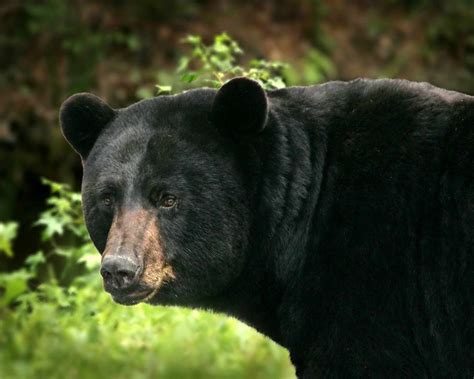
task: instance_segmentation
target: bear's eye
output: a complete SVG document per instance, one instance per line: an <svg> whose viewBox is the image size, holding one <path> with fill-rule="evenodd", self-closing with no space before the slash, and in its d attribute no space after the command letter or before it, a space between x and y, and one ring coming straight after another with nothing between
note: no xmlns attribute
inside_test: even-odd
<svg viewBox="0 0 474 379"><path fill-rule="evenodd" d="M175 206L177 201L176 197L174 195L166 194L162 196L162 197L160 200L160 206L166 208L171 208Z"/></svg>
<svg viewBox="0 0 474 379"><path fill-rule="evenodd" d="M111 207L113 204L113 195L108 193L103 195L101 200L102 200L103 205L107 207Z"/></svg>
<svg viewBox="0 0 474 379"><path fill-rule="evenodd" d="M177 198L176 196L169 193L164 193L160 190L159 189L155 189L150 192L149 198L151 203L158 207L165 208L171 208L175 206L177 202Z"/></svg>

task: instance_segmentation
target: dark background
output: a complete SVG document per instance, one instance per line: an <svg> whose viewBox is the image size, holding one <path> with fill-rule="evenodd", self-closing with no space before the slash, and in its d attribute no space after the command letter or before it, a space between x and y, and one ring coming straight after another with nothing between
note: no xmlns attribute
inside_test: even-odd
<svg viewBox="0 0 474 379"><path fill-rule="evenodd" d="M43 207L48 189L40 184L41 176L69 184L79 190L81 170L79 159L66 144L59 131L58 110L61 103L71 94L83 91L92 92L104 98L114 107L121 107L151 95L155 84L174 84L178 79L175 70L179 58L187 48L179 41L188 34L200 34L208 43L216 33L226 31L241 44L247 56L289 62L292 67L287 76L288 84L311 84L334 79L347 80L359 77L391 77L430 82L441 87L474 94L474 5L472 0L431 1L425 0L393 0L381 1L359 0L214 1L210 0L138 1L64 1L58 0L32 1L2 1L0 5L0 221L14 220L20 223L20 233L15 245L16 257L7 261L10 267L18 266L27 255L37 250L40 244L37 229L32 224Z"/></svg>

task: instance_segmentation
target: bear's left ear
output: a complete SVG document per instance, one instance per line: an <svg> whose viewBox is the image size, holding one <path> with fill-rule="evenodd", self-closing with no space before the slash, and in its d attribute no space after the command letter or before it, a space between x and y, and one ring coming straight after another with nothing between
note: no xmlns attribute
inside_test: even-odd
<svg viewBox="0 0 474 379"><path fill-rule="evenodd" d="M264 129L267 121L268 113L268 101L265 91L258 82L244 77L238 77L229 81L220 88L215 97L212 108L212 120L218 128L228 130L235 135L240 133L250 135L259 133Z"/></svg>
<svg viewBox="0 0 474 379"><path fill-rule="evenodd" d="M116 111L106 104L103 100L96 96L88 93L79 93L68 98L62 105L60 111L60 122L62 132L65 138L77 153L85 160L91 150L103 128L115 117Z"/></svg>

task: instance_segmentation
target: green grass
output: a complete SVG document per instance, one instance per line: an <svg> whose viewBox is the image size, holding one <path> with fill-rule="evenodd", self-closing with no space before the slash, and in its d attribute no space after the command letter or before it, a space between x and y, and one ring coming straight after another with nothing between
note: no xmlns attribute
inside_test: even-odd
<svg viewBox="0 0 474 379"><path fill-rule="evenodd" d="M63 290L54 285L43 286L40 291L25 294L18 308L1 310L0 343L0 377L4 379L17 378L128 378L291 378L295 375L290 364L287 351L260 335L255 331L234 319L200 311L167 307L153 307L145 304L132 307L126 307L114 304L95 279L80 290L73 286Z"/></svg>

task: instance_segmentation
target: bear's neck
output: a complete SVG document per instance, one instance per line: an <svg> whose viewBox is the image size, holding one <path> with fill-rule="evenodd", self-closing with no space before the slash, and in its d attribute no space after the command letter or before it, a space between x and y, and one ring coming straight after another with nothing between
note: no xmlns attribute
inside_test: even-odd
<svg viewBox="0 0 474 379"><path fill-rule="evenodd" d="M267 127L257 149L260 170L257 174L255 207L256 211L250 233L245 270L228 291L212 301L208 306L217 311L229 314L249 324L281 345L288 347L285 334L289 332L289 317L294 300L291 296L292 290L297 285L305 259L305 254L311 222L317 206L322 181L326 152L326 135L323 126L309 120L295 120L289 114L301 114L293 109L299 105L280 107L278 99L271 99L274 111L270 115Z"/></svg>

